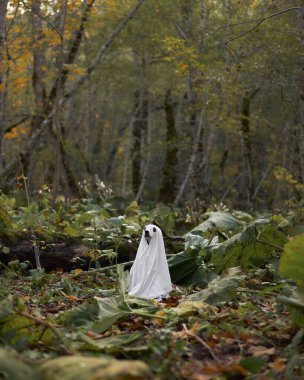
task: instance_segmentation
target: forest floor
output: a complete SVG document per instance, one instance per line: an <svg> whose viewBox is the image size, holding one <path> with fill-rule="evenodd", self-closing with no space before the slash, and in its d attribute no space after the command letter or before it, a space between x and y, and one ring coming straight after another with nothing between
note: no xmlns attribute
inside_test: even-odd
<svg viewBox="0 0 304 380"><path fill-rule="evenodd" d="M24 364L31 367L47 363L52 357L83 355L82 357L126 359L127 369L111 372L110 368L99 378L91 367L90 372L76 378L83 379L149 379L189 379L196 380L219 379L303 379L301 342L304 330L293 328L287 310L277 301L276 284L269 282L269 274L264 271L251 271L237 289L234 300L218 306L212 306L204 302L187 300L186 296L199 290L192 287L175 287L169 298L160 303L155 302L139 304L140 309L133 308L134 313L123 313L124 308L119 302L107 309L111 324L107 329L93 322L98 319L91 308L97 298L101 309L103 300L120 297L116 273L112 272L106 275L95 270L87 271L76 270L69 273L56 272L33 277L24 275L17 271L9 270L1 276L0 331L5 348L13 347L19 352ZM54 361L50 370L59 375L50 379L70 379L71 372L66 365L64 372L59 362ZM19 379L18 374L14 373L10 378ZM139 366L139 360L147 364L143 367Z"/></svg>
<svg viewBox="0 0 304 380"><path fill-rule="evenodd" d="M295 224L295 217L269 214L252 216L239 210L210 210L198 217L187 210L175 210L165 207L144 211L134 202L123 210L118 210L110 204L96 204L90 200L70 204L58 203L53 209L44 197L41 202L19 207L16 199L2 195L0 211L0 379L13 380L149 380L236 380L240 379L259 380L302 380L304 376L304 295L303 268L304 226ZM152 221L162 227L171 279L175 286L168 299L161 302L130 297L127 293L127 267L114 262L133 260L143 226ZM46 272L40 271L34 255L37 250ZM53 265L45 266L51 256L58 261L58 269Z"/></svg>

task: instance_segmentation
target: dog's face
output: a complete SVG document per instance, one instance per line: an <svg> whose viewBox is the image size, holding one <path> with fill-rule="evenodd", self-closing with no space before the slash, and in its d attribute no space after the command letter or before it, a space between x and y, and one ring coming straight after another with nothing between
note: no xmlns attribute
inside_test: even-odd
<svg viewBox="0 0 304 380"><path fill-rule="evenodd" d="M154 226L150 225L149 225L145 227L144 232L144 236L148 244L150 244L151 239L152 239L156 232L156 228Z"/></svg>

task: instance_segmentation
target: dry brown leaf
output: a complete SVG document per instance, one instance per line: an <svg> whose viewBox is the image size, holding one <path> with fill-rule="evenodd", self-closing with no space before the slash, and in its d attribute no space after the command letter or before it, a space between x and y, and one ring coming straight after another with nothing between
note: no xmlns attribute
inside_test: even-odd
<svg viewBox="0 0 304 380"><path fill-rule="evenodd" d="M275 354L275 347L269 348L262 346L252 346L254 347L250 347L248 351L250 353L254 356L257 357L266 355L267 356L271 356Z"/></svg>

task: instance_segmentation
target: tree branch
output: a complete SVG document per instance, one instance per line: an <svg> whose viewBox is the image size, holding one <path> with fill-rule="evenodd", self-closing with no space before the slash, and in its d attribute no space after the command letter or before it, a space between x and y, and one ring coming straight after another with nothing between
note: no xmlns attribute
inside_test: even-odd
<svg viewBox="0 0 304 380"><path fill-rule="evenodd" d="M106 51L113 42L114 40L126 25L134 16L141 6L146 0L139 0L136 5L132 8L131 12L125 17L101 47L98 53L93 61L87 70L87 73L82 76L75 84L72 90L68 93L60 100L59 104L63 104L69 99L75 95L77 91L89 76L91 72L95 70L98 65L104 57ZM56 109L54 106L53 108L46 117L41 124L33 133L26 145L20 154L21 158L26 156L30 153L43 130L49 125L55 113ZM17 166L19 162L19 158L15 158L4 168L0 174L1 181L0 182L0 186L2 186L7 182L7 178L12 174L12 172Z"/></svg>
<svg viewBox="0 0 304 380"><path fill-rule="evenodd" d="M82 85L88 78L91 73L95 70L100 63L104 57L107 50L117 36L134 16L137 12L141 6L146 0L138 0L137 4L133 7L129 14L125 17L108 38L104 44L102 45L94 59L87 69L85 74L81 77L79 79L74 85L70 92L65 95L62 103L63 103L75 94Z"/></svg>
<svg viewBox="0 0 304 380"><path fill-rule="evenodd" d="M245 21L239 23L233 24L228 25L217 30L214 33L222 29L228 28L234 26L241 25L247 23L256 22L257 24L253 27L237 36L236 36L225 42L225 45L227 45L233 41L237 39L241 38L255 30L259 28L261 24L265 22L267 20L285 13L295 10L299 10L303 11L303 7L291 7L262 18L258 19L251 20Z"/></svg>
<svg viewBox="0 0 304 380"><path fill-rule="evenodd" d="M221 362L219 359L215 354L212 349L203 339L196 335L192 332L187 329L186 324L182 324L183 328L187 335L195 339L205 347L208 351L210 355L217 363L221 364Z"/></svg>
<svg viewBox="0 0 304 380"><path fill-rule="evenodd" d="M58 77L55 81L50 93L49 98L52 102L56 97L57 90L58 86L58 81L60 81L63 88L66 81L69 70L69 65L73 64L75 60L82 40L84 34L85 26L86 21L87 23L88 16L94 4L95 0L91 0L93 1L88 2L85 7L83 11L78 30L76 30L75 35L65 62Z"/></svg>
<svg viewBox="0 0 304 380"><path fill-rule="evenodd" d="M6 128L4 132L4 134L9 132L15 128L19 126L31 118L31 115L24 115L22 118L22 119Z"/></svg>

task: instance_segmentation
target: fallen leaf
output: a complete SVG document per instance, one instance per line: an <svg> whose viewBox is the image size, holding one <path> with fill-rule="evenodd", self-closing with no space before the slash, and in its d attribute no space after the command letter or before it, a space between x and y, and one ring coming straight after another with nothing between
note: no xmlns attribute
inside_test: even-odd
<svg viewBox="0 0 304 380"><path fill-rule="evenodd" d="M250 353L254 356L262 356L266 355L267 356L271 356L275 354L275 349L274 347L270 348L267 348L263 346L252 346L254 347L250 347L248 351Z"/></svg>
<svg viewBox="0 0 304 380"><path fill-rule="evenodd" d="M68 295L65 297L71 301L77 302L82 301L82 299L72 295L70 296Z"/></svg>
<svg viewBox="0 0 304 380"><path fill-rule="evenodd" d="M270 364L270 365L275 371L279 372L283 372L285 370L287 359L285 358L278 358L274 361L275 362Z"/></svg>

